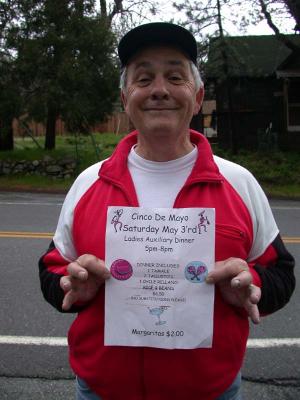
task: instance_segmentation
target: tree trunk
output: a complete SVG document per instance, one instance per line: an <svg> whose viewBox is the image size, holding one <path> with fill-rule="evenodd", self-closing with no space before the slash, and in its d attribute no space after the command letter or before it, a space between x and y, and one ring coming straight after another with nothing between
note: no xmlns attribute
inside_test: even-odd
<svg viewBox="0 0 300 400"><path fill-rule="evenodd" d="M219 0L217 1L218 19L218 25L220 33L221 45L222 66L223 68L224 82L226 90L227 99L228 103L228 122L230 142L230 146L233 154L237 154L239 146L238 142L238 138L235 126L234 114L232 93L230 77L228 56L227 53L228 49L226 41L224 37L223 27L221 15L221 5Z"/></svg>
<svg viewBox="0 0 300 400"><path fill-rule="evenodd" d="M105 18L107 17L107 7L106 0L100 0L100 8L101 16Z"/></svg>
<svg viewBox="0 0 300 400"><path fill-rule="evenodd" d="M12 119L4 120L2 119L0 122L0 150L3 151L9 151L14 149L13 132L13 130Z"/></svg>
<svg viewBox="0 0 300 400"><path fill-rule="evenodd" d="M110 23L111 23L115 15L121 12L123 8L123 0L114 0L114 5L112 10L110 14L109 15L109 19Z"/></svg>
<svg viewBox="0 0 300 400"><path fill-rule="evenodd" d="M52 106L49 106L48 109L47 122L46 127L45 148L45 150L51 150L55 148L56 125L57 113L56 108Z"/></svg>
<svg viewBox="0 0 300 400"><path fill-rule="evenodd" d="M83 0L75 0L74 3L75 9L78 15L82 18L83 18L84 14L84 7Z"/></svg>

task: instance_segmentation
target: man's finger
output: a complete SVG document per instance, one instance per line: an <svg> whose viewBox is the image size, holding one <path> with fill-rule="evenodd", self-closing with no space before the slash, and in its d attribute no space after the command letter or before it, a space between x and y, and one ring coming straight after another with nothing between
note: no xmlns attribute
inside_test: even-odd
<svg viewBox="0 0 300 400"><path fill-rule="evenodd" d="M208 283L217 283L224 280L236 277L236 276L242 272L247 271L248 271L248 266L246 262L244 260L235 258L237 259L229 259L225 261L217 262L215 264L215 269L209 273L206 279L207 284Z"/></svg>
<svg viewBox="0 0 300 400"><path fill-rule="evenodd" d="M78 295L75 291L71 290L65 294L62 305L62 309L66 311L68 311L71 307L77 300L78 299Z"/></svg>
<svg viewBox="0 0 300 400"><path fill-rule="evenodd" d="M249 286L250 296L250 300L252 304L257 304L259 301L261 297L261 290L258 286L251 284Z"/></svg>
<svg viewBox="0 0 300 400"><path fill-rule="evenodd" d="M254 324L259 324L260 320L260 314L258 308L258 307L256 304L248 303L245 308L246 308L246 312L247 311L250 318Z"/></svg>
<svg viewBox="0 0 300 400"><path fill-rule="evenodd" d="M234 288L242 288L248 286L252 283L252 276L250 272L245 270L243 270L235 276L231 281L231 286Z"/></svg>
<svg viewBox="0 0 300 400"><path fill-rule="evenodd" d="M71 278L68 276L63 276L60 280L60 287L66 292L70 290L71 288Z"/></svg>
<svg viewBox="0 0 300 400"><path fill-rule="evenodd" d="M75 278L80 280L83 281L87 280L88 276L88 272L86 271L85 267L80 264L76 259L75 261L70 263L67 267L67 270L69 274L72 278Z"/></svg>
<svg viewBox="0 0 300 400"><path fill-rule="evenodd" d="M109 271L105 266L104 261L94 256L89 254L86 254L81 256L76 260L76 264L84 270L85 270L89 273L93 274L99 278L104 279L106 279L111 276ZM82 277L83 279L83 274Z"/></svg>
<svg viewBox="0 0 300 400"><path fill-rule="evenodd" d="M253 323L258 324L260 321L260 315L259 310L257 305L260 299L261 295L261 289L255 285L251 284L248 286L249 296L246 302L245 308L247 311L249 316Z"/></svg>

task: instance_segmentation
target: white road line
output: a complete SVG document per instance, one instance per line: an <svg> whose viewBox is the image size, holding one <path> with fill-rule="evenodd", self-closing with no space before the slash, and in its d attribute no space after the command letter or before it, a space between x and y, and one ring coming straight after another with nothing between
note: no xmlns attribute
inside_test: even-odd
<svg viewBox="0 0 300 400"><path fill-rule="evenodd" d="M21 336L0 336L0 344L26 345L35 345L56 346L67 346L67 338L61 337L43 337Z"/></svg>
<svg viewBox="0 0 300 400"><path fill-rule="evenodd" d="M289 211L300 210L300 207L296 206L271 206L271 209L274 210L287 210Z"/></svg>
<svg viewBox="0 0 300 400"><path fill-rule="evenodd" d="M268 338L264 339L248 339L247 346L247 348L262 348L281 347L291 347L293 346L300 347L300 338Z"/></svg>
<svg viewBox="0 0 300 400"><path fill-rule="evenodd" d="M67 338L61 337L44 337L22 336L8 336L0 335L0 344L13 345L19 345L58 346L67 346ZM268 348L281 347L300 347L300 338L268 338L266 339L249 339L247 343L247 348L250 349Z"/></svg>

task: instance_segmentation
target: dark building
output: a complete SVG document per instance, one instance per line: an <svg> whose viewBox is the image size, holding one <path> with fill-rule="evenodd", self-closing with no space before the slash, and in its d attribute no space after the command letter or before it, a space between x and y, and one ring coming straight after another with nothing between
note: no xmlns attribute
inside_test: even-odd
<svg viewBox="0 0 300 400"><path fill-rule="evenodd" d="M211 41L208 59L205 69L206 88L215 95L217 121L218 141L222 147L229 147L235 150L242 148L252 149L263 148L274 148L300 150L300 144L300 35L286 35L299 49L298 51L293 51L274 36L255 36L218 38Z"/></svg>

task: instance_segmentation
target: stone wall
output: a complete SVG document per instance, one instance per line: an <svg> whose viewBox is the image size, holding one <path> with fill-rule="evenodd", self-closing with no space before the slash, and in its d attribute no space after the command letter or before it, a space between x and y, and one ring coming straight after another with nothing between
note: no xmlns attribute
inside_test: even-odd
<svg viewBox="0 0 300 400"><path fill-rule="evenodd" d="M54 159L49 156L45 156L42 160L35 160L31 161L25 160L16 161L6 160L0 160L0 175L32 175L47 176L59 179L65 179L70 178L76 175L76 160L68 158L59 160Z"/></svg>

